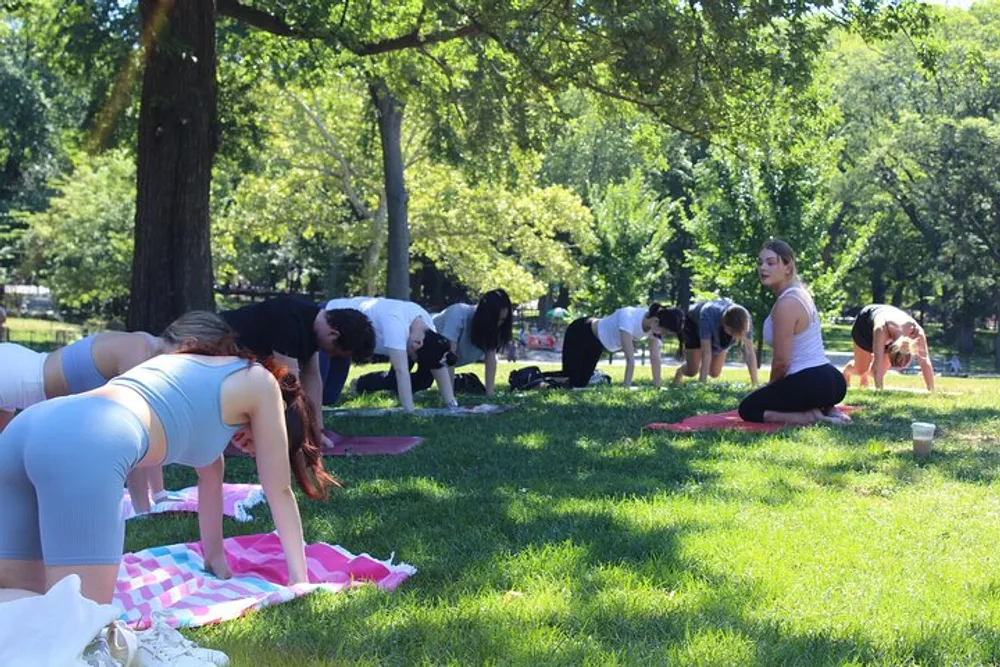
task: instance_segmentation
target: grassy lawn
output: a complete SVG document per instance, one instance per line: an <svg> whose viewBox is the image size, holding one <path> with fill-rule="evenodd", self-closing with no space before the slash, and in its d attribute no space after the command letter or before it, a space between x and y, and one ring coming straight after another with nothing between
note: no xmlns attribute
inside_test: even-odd
<svg viewBox="0 0 1000 667"><path fill-rule="evenodd" d="M44 351L54 349L59 343L71 342L80 336L82 326L56 321L10 317L4 325L9 329L9 341Z"/></svg>
<svg viewBox="0 0 1000 667"><path fill-rule="evenodd" d="M499 416L467 418L328 418L328 424L347 433L423 435L428 440L404 456L327 459L346 486L324 503L301 502L307 540L336 542L350 550L410 562L419 572L391 594L368 587L337 595L319 594L190 634L200 642L229 651L235 665L992 665L1000 662L1000 481L999 380L940 379L940 389L964 392L960 397L851 391L847 402L864 407L850 427L817 426L764 435L740 433L642 434L641 424L733 407L747 387L734 384L696 385L660 392L613 389L503 396L518 408ZM128 550L197 538L195 517L154 517L128 526ZM909 422L915 419L933 420L942 432L931 460L917 464L910 453ZM266 532L274 528L265 508L251 525L227 521L227 534ZM251 460L230 460L228 481L257 481ZM193 471L168 470L171 486L194 484ZM917 387L919 378L893 376L890 385ZM746 373L731 371L724 379L743 383ZM436 406L438 396L431 390L420 401ZM348 406L389 403L370 398Z"/></svg>

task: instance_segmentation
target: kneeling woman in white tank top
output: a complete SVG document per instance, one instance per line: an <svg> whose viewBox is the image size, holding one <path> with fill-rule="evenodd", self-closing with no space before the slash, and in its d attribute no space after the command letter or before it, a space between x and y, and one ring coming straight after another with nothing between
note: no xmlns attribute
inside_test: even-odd
<svg viewBox="0 0 1000 667"><path fill-rule="evenodd" d="M846 383L842 375L826 358L822 339L820 318L810 295L798 278L793 250L786 242L773 238L763 246L759 256L758 272L761 283L778 297L763 327L764 339L774 351L769 383L745 397L739 407L740 416L746 421L809 424L818 421L845 423L851 420L835 407L846 396Z"/></svg>
<svg viewBox="0 0 1000 667"><path fill-rule="evenodd" d="M125 478L134 469L176 463L196 468L199 475L200 527L206 566L223 578L230 574L222 542L222 453L233 436L255 454L258 473L286 556L290 585L308 581L302 526L291 482L292 474L308 497L322 498L332 479L323 469L316 423L297 379L282 368L265 368L237 349L234 335L214 344L182 343L179 353L160 355L143 363L95 390L38 403L16 416L0 437L0 587L43 592L70 573L80 575L82 595L101 603L111 603L123 550L124 528L120 507Z"/></svg>

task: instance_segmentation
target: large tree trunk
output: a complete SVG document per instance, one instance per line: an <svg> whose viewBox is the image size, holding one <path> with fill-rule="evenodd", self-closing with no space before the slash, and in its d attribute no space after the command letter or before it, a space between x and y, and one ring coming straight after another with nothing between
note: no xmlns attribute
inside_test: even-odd
<svg viewBox="0 0 1000 667"><path fill-rule="evenodd" d="M385 189L388 212L388 258L386 296L407 301L410 297L409 260L408 197L405 186L401 139L401 133L404 105L392 95L384 79L379 77L369 81L369 91L377 112L377 120L382 147Z"/></svg>
<svg viewBox="0 0 1000 667"><path fill-rule="evenodd" d="M135 244L128 328L160 332L172 319L192 309L214 310L209 211L211 169L218 142L215 54L215 3L202 0L139 0L145 59L139 126Z"/></svg>

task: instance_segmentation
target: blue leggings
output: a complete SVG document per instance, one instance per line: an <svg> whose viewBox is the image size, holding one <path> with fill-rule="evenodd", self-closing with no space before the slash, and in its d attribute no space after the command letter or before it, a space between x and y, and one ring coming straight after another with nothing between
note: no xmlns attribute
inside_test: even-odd
<svg viewBox="0 0 1000 667"><path fill-rule="evenodd" d="M319 355L320 372L323 383L323 405L333 406L337 402L345 384L350 370L350 359L341 357L331 357L320 350Z"/></svg>
<svg viewBox="0 0 1000 667"><path fill-rule="evenodd" d="M126 476L148 451L148 433L134 413L119 404L102 397L81 395L54 399L34 405L17 416L0 436L0 559L39 560L51 566L108 565L120 562L124 543L124 524L121 507Z"/></svg>

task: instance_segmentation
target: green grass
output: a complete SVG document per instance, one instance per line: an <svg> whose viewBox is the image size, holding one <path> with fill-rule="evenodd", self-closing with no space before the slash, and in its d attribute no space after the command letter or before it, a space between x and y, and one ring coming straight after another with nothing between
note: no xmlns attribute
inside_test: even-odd
<svg viewBox="0 0 1000 667"><path fill-rule="evenodd" d="M39 350L46 351L53 349L59 345L74 341L81 335L82 326L56 321L10 317L4 325L9 329L9 341Z"/></svg>
<svg viewBox="0 0 1000 667"><path fill-rule="evenodd" d="M848 402L864 407L851 427L816 426L769 435L723 432L676 435L642 433L642 424L733 407L747 388L738 384L688 385L661 392L612 389L502 396L518 408L502 415L471 418L327 418L333 427L352 434L421 434L427 441L403 456L327 460L346 486L324 503L301 501L307 540L336 542L351 550L409 562L419 571L392 594L367 587L338 595L318 594L190 634L200 642L228 651L237 665L993 665L1000 661L1000 520L999 381L940 379L940 387L962 396L935 396L851 391ZM129 525L128 550L197 538L197 521L192 517L157 517ZM908 424L915 419L933 420L941 431L935 454L925 463L912 460ZM265 508L251 524L226 523L227 535L272 530ZM251 460L230 460L226 477L231 481L256 480ZM193 472L178 467L167 472L173 486L194 483ZM893 376L890 385L919 386L919 378ZM436 405L434 391L423 393L421 403ZM383 397L347 405L390 404ZM746 375L733 371L723 379L742 382Z"/></svg>

